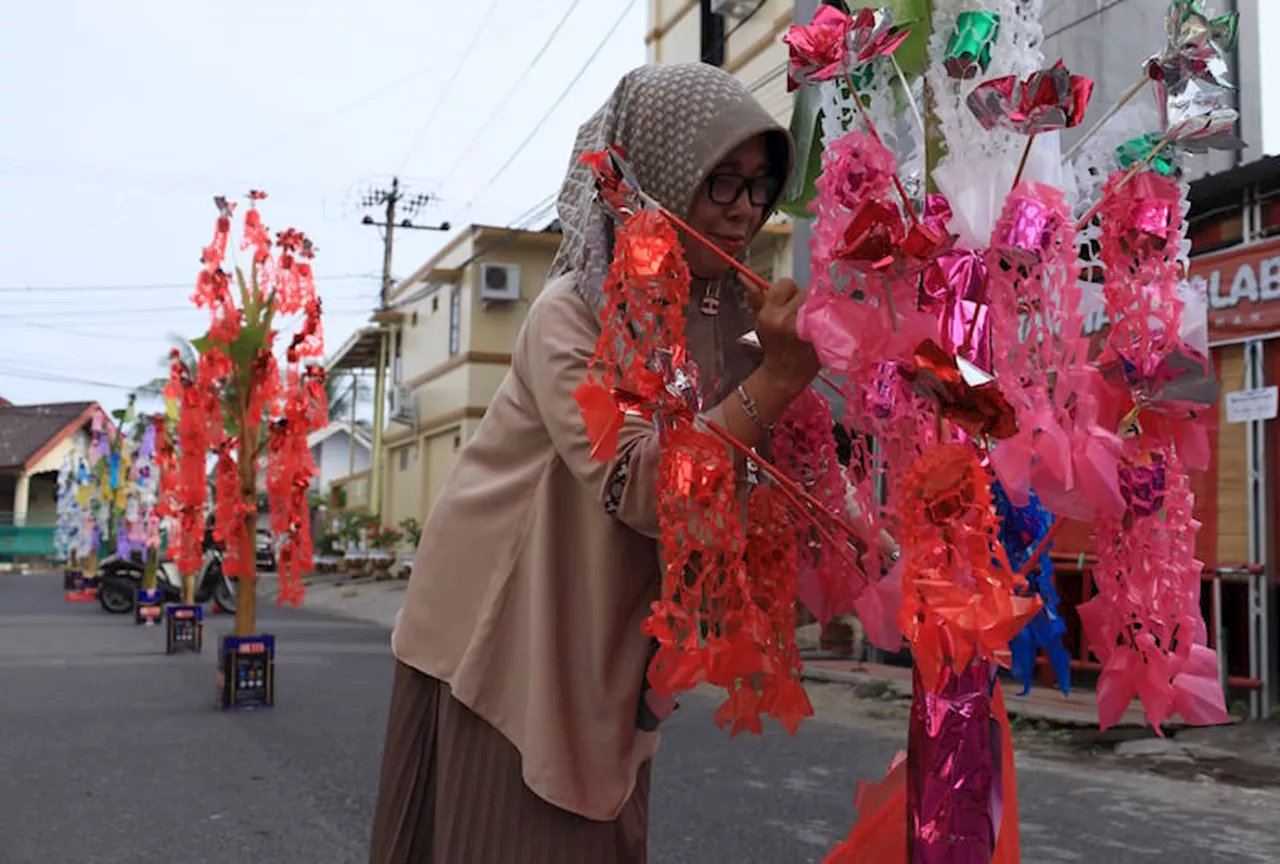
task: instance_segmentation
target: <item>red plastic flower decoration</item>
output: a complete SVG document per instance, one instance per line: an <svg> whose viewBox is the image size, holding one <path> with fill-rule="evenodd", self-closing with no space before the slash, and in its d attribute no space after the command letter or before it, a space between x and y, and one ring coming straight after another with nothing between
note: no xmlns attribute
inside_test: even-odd
<svg viewBox="0 0 1280 864"><path fill-rule="evenodd" d="M967 98L967 105L983 127L990 130L999 127L1030 135L1073 127L1083 121L1094 83L1089 77L1070 74L1063 62L1059 62L1052 67L1038 71L1021 81L1014 76L1001 77L979 84Z"/></svg>
<svg viewBox="0 0 1280 864"><path fill-rule="evenodd" d="M850 60L848 38L855 23L850 16L833 7L823 4L815 12L811 25L793 25L782 38L789 48L788 90L794 90L804 85L816 83L849 74Z"/></svg>
<svg viewBox="0 0 1280 864"><path fill-rule="evenodd" d="M602 150L584 153L579 160L587 166L596 184L598 194L609 209L620 216L629 216L639 211L642 205L639 196L639 187L626 160L626 152L618 145L611 145Z"/></svg>
<svg viewBox="0 0 1280 864"><path fill-rule="evenodd" d="M891 14L884 10L860 9L856 16L851 16L832 6L820 5L810 25L792 25L783 39L789 48L788 90L794 90L801 86L829 80L849 74L851 70L880 56L892 54L909 35L909 31L893 27Z"/></svg>

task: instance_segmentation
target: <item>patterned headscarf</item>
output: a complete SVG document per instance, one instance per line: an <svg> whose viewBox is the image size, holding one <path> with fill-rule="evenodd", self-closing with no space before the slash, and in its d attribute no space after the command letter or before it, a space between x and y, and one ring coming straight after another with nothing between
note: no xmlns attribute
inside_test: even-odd
<svg viewBox="0 0 1280 864"><path fill-rule="evenodd" d="M741 82L718 67L701 63L641 66L622 78L609 100L579 130L568 172L556 204L563 238L551 268L551 278L573 271L579 272L578 291L597 311L603 306L603 288L612 255L613 219L593 201L594 185L589 171L581 162L581 155L615 144L626 152L642 189L677 214L687 218L699 186L711 171L739 144L761 133L769 133L769 150L784 183L794 163L794 145L788 132L765 111Z"/></svg>

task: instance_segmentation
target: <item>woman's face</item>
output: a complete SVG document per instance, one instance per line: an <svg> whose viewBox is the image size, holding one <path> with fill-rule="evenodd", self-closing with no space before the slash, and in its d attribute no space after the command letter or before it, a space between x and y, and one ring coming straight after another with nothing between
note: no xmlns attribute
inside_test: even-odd
<svg viewBox="0 0 1280 864"><path fill-rule="evenodd" d="M731 256L739 257L762 225L765 208L777 197L780 180L772 173L764 134L740 143L709 175L697 190L688 222L696 229ZM687 262L694 277L708 279L719 278L729 269L728 265L697 241L685 237L684 243Z"/></svg>

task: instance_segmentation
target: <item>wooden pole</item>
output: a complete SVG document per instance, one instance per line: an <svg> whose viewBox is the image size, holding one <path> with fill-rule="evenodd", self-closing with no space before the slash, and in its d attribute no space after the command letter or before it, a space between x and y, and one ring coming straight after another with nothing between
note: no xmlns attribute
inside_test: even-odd
<svg viewBox="0 0 1280 864"><path fill-rule="evenodd" d="M237 457L241 503L244 508L242 518L241 559L246 569L237 579L237 599L235 635L240 636L252 635L256 629L256 544L257 502L256 489L258 440L261 432L260 419L247 416L248 393L240 393L239 427L242 431Z"/></svg>
<svg viewBox="0 0 1280 864"><path fill-rule="evenodd" d="M157 583L157 577L159 550L152 548L148 548L146 552L146 559L142 584L143 590L155 590Z"/></svg>

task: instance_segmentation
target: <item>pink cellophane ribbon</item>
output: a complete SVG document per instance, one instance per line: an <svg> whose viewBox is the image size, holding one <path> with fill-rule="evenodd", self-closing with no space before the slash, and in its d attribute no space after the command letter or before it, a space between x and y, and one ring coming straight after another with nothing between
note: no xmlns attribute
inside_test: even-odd
<svg viewBox="0 0 1280 864"><path fill-rule="evenodd" d="M917 310L917 286L920 273L946 244L946 235L911 233L892 182L898 166L891 152L872 136L855 130L833 141L823 153L823 168L812 209L817 218L810 247L813 277L796 325L800 336L813 344L825 366L834 373L854 376L851 383L864 386L872 382L877 364L906 359L920 342L937 334L937 317Z"/></svg>
<svg viewBox="0 0 1280 864"><path fill-rule="evenodd" d="M1160 726L1177 712L1191 725L1219 724L1229 720L1217 674L1216 652L1206 646L1207 634L1199 604L1202 563L1195 558L1195 536L1200 526L1193 516L1193 498L1186 469L1172 450L1161 454L1165 467L1164 512L1141 517L1125 527L1113 520L1100 522L1095 531L1095 549L1099 560L1092 573L1098 594L1077 609L1090 649L1104 663L1097 689L1100 725L1104 729L1119 723L1135 695L1141 700L1148 722L1160 733Z"/></svg>
<svg viewBox="0 0 1280 864"><path fill-rule="evenodd" d="M770 441L776 466L788 477L832 510L845 516L868 537L874 534L866 528L861 513L851 513L848 506L849 484L846 470L838 462L834 434L835 422L828 401L812 389L808 389L789 405L775 426ZM851 571L848 555L843 557L826 547L807 522L800 525L798 582L798 597L822 624L834 617L854 611L858 594L865 588L870 576ZM838 543L849 539L836 533Z"/></svg>
<svg viewBox="0 0 1280 864"><path fill-rule="evenodd" d="M1012 438L1002 442L991 452L991 465L1015 506L1026 506L1033 487L1046 508L1057 515L1088 521L1100 514L1118 517L1125 509L1118 476L1122 455L1119 435L1101 424L1104 397L1098 372L1086 365L1087 344L1079 311L1081 294L1077 281L1079 270L1075 228L1061 191L1041 184L1023 183L1010 196L994 230L988 257L992 341L1001 348L993 354L993 371L1017 413L1020 431Z"/></svg>

